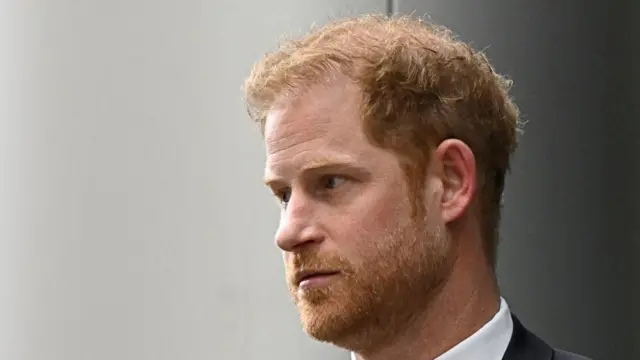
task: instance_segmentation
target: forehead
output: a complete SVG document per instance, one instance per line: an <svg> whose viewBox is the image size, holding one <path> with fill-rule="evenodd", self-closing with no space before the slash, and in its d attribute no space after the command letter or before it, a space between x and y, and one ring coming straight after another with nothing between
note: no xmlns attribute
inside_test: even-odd
<svg viewBox="0 0 640 360"><path fill-rule="evenodd" d="M361 94L357 86L350 82L340 81L331 85L321 84L312 86L300 94L281 98L267 116L265 127L266 146L280 148L283 141L309 140L309 138L330 137L337 141L346 139L350 135L361 134L361 115L360 110Z"/></svg>
<svg viewBox="0 0 640 360"><path fill-rule="evenodd" d="M320 85L312 87L303 94L294 98L287 98L280 102L268 114L265 126L265 141L267 156L266 173L281 172L298 168L313 163L356 162L373 155L374 148L367 140L361 128L361 115L359 106L361 99L359 91L355 85L342 83L331 85Z"/></svg>

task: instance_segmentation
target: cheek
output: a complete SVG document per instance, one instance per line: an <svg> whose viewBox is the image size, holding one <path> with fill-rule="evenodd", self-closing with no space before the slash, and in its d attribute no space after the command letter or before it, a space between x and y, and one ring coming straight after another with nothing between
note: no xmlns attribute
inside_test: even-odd
<svg viewBox="0 0 640 360"><path fill-rule="evenodd" d="M425 201L425 208L426 212L424 221L426 226L430 229L436 227L438 228L446 226L443 218L442 199L443 196L442 191L432 190L427 195Z"/></svg>
<svg viewBox="0 0 640 360"><path fill-rule="evenodd" d="M383 194L369 204L366 209L362 209L365 217L364 222L367 222L367 228L381 232L386 232L395 230L404 224L409 221L411 213L411 205L404 187L399 184L393 186L389 186Z"/></svg>
<svg viewBox="0 0 640 360"><path fill-rule="evenodd" d="M350 261L356 265L370 258L378 256L394 242L399 230L406 227L410 218L410 207L407 201L399 201L400 197L393 196L388 198L369 203L366 207L359 208L351 217L342 219L343 231L340 237L345 243L341 246L344 251L344 255L348 256Z"/></svg>

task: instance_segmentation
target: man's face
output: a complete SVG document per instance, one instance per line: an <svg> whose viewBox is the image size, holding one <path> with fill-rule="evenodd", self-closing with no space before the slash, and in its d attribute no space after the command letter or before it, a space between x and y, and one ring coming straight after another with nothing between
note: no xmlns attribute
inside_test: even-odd
<svg viewBox="0 0 640 360"><path fill-rule="evenodd" d="M360 94L356 86L346 82L329 86L314 86L302 96L281 102L268 115L265 130L267 158L264 179L283 205L275 242L283 251L287 282L305 330L311 337L352 349L369 346L371 341L381 341L406 322L417 309L427 303L431 291L443 277L442 270L450 249L439 210L441 190L434 177L428 176L424 204L427 216L419 219L413 218L407 183L397 157L388 151L372 145L362 130L361 116L359 112Z"/></svg>

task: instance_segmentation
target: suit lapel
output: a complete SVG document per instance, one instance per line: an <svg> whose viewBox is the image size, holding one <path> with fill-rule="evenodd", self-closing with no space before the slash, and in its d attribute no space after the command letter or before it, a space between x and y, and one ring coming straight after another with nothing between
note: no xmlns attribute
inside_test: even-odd
<svg viewBox="0 0 640 360"><path fill-rule="evenodd" d="M543 341L525 328L515 316L512 316L513 322L513 334L506 351L503 360L552 360L553 356L553 349Z"/></svg>

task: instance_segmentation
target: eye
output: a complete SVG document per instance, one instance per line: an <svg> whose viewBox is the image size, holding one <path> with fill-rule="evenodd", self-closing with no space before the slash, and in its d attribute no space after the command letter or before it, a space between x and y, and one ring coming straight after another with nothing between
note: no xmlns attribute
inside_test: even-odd
<svg viewBox="0 0 640 360"><path fill-rule="evenodd" d="M328 175L330 176L326 176L321 179L321 184L324 190L330 190L334 189L345 182L347 180L343 177L334 175Z"/></svg>
<svg viewBox="0 0 640 360"><path fill-rule="evenodd" d="M274 193L278 200L281 204L287 206L285 205L289 202L291 195L291 189L289 188L284 188L286 189L279 190Z"/></svg>

